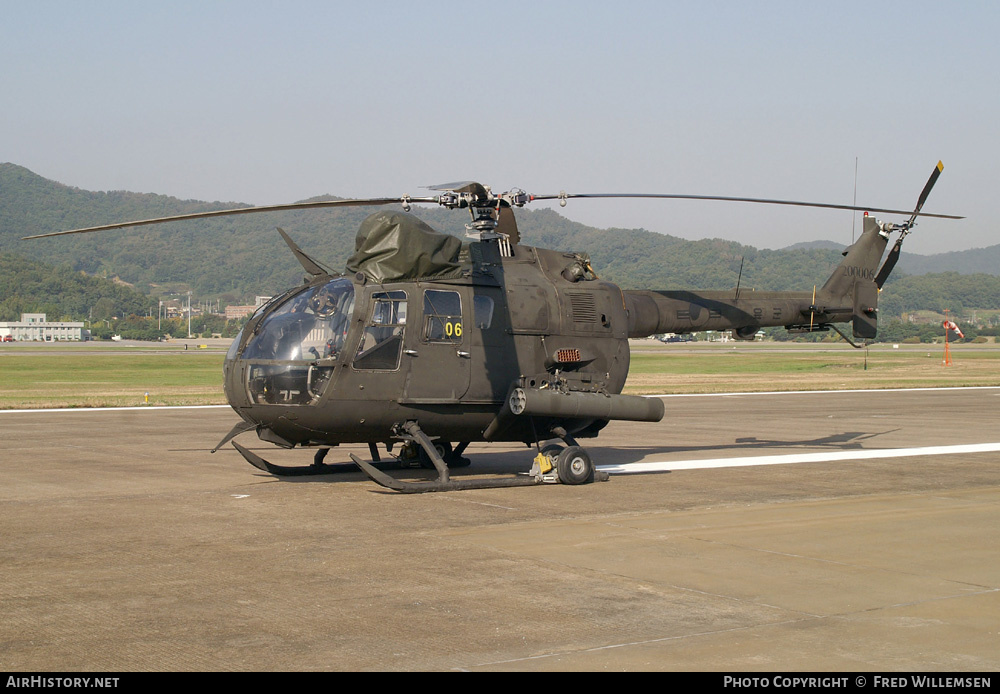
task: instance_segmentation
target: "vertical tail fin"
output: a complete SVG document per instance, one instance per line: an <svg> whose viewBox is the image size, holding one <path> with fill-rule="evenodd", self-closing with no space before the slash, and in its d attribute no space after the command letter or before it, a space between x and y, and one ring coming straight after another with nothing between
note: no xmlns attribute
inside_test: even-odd
<svg viewBox="0 0 1000 694"><path fill-rule="evenodd" d="M876 219L865 214L863 232L859 240L847 250L845 259L839 265L823 287L823 292L832 296L833 300L850 301L853 307L853 333L855 337L869 339L875 337L877 330L877 300L879 287L876 283L878 266L888 242L888 235Z"/></svg>
<svg viewBox="0 0 1000 694"><path fill-rule="evenodd" d="M873 217L865 215L862 236L846 251L844 259L823 286L823 292L838 297L846 297L852 295L855 284L860 281L874 284L879 264L888 242L888 234L883 231L878 221Z"/></svg>

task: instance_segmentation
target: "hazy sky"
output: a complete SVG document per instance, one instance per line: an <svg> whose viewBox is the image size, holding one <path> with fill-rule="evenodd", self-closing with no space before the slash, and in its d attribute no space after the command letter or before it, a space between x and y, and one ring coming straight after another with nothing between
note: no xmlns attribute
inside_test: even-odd
<svg viewBox="0 0 1000 694"><path fill-rule="evenodd" d="M680 193L758 197L852 204L856 190L857 204L910 209L939 158L946 168L924 210L967 215L964 221L924 220L907 241L906 251L930 253L1000 244L1000 213L995 202L1000 156L1000 2L629 2L324 2L0 0L0 159L27 167L41 176L84 189L152 192L186 198L266 204L292 201L327 193L347 197L426 195L423 185L474 179L501 190L519 187L531 193L586 192ZM564 215L599 227L641 227L688 238L722 237L761 247L780 247L803 240L851 241L852 213L699 202L571 201Z"/></svg>

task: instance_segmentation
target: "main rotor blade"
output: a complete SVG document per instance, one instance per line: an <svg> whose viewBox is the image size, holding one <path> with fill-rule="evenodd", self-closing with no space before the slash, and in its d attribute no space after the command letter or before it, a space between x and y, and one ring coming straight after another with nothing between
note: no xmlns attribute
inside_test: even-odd
<svg viewBox="0 0 1000 694"><path fill-rule="evenodd" d="M117 223L23 237L22 240L57 236L163 223L178 221L264 212L270 212L337 207L370 206L411 203L438 203L438 197L417 198L401 197L391 198L354 199L304 202L251 207L193 213L150 219Z"/></svg>
<svg viewBox="0 0 1000 694"><path fill-rule="evenodd" d="M591 194L530 195L530 200L563 200L571 198L624 198L647 199L680 199L710 201L740 202L794 206L874 212L892 214L915 214L910 210L903 210L847 205L742 197L671 194L604 193ZM961 216L918 212L919 216L949 219L965 219Z"/></svg>
<svg viewBox="0 0 1000 694"><path fill-rule="evenodd" d="M434 186L431 190L443 190L472 195L478 200L468 205L479 208L494 204L501 208L513 205L521 206L527 202L542 200L558 200L563 203L570 198L680 199L710 201L739 202L807 207L911 215L907 227L911 226L917 216L950 219L965 219L961 216L941 214L923 213L921 209L944 166L939 162L918 199L916 210L912 211L849 205L742 197L677 194L607 193L541 195L528 195L519 190L493 197L484 186L476 182L459 182ZM418 197L403 196L392 198L353 199L304 202L201 212L109 224L77 229L26 236L23 240L42 238L188 220L264 212L274 212L322 208L402 204L406 210L411 203L439 204L449 207L457 206L448 196Z"/></svg>
<svg viewBox="0 0 1000 694"><path fill-rule="evenodd" d="M520 243L520 237L515 216L513 210L509 207L500 207L498 214L498 221L497 232L508 236L510 243L515 245Z"/></svg>
<svg viewBox="0 0 1000 694"><path fill-rule="evenodd" d="M468 193L473 194L478 197L485 198L488 194L484 185L474 181L465 181L461 182L457 182L441 184L425 187L429 190L448 191L459 193Z"/></svg>

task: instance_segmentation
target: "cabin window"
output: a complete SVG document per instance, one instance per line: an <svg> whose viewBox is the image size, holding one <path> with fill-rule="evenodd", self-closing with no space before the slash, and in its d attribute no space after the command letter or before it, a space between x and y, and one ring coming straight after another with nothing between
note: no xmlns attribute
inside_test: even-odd
<svg viewBox="0 0 1000 694"><path fill-rule="evenodd" d="M461 343L463 331L461 301L460 294L456 291L426 290L424 294L424 305L425 337L426 341Z"/></svg>
<svg viewBox="0 0 1000 694"><path fill-rule="evenodd" d="M243 330L241 329L236 336L227 351L225 359L227 361L232 361L237 358L238 351L243 335Z"/></svg>
<svg viewBox="0 0 1000 694"><path fill-rule="evenodd" d="M364 370L393 370L398 369L407 314L406 292L402 291L391 292L377 292L372 295L372 306L371 315L359 345L353 364L355 369Z"/></svg>
<svg viewBox="0 0 1000 694"><path fill-rule="evenodd" d="M478 329L485 330L491 326L494 308L494 302L491 297L477 294L473 298L475 323Z"/></svg>

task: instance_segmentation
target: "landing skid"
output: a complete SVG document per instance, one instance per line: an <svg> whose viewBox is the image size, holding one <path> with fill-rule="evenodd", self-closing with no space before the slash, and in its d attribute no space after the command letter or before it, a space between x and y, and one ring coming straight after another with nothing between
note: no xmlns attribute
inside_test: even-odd
<svg viewBox="0 0 1000 694"><path fill-rule="evenodd" d="M555 467L550 464L553 458L541 449L530 472L510 477L500 477L454 480L450 479L448 467L438 448L415 422L410 421L398 426L397 437L418 445L438 472L438 479L424 482L410 482L396 479L378 469L371 463L351 454L352 460L376 483L391 490L407 494L467 490L533 486L544 483L584 484L593 481L605 481L609 478L606 472L596 473L589 458L582 449L576 446L565 449L569 456L562 449L556 452L558 461Z"/></svg>
<svg viewBox="0 0 1000 694"><path fill-rule="evenodd" d="M457 480L445 479L423 482L409 482L396 479L376 468L372 463L362 460L353 454L349 454L353 461L359 467L376 483L389 489L403 493L421 493L494 488L529 486L533 486L546 481L540 476L522 476L507 478L469 479Z"/></svg>
<svg viewBox="0 0 1000 694"><path fill-rule="evenodd" d="M535 486L544 483L558 483L575 485L608 480L608 473L596 471L585 450L575 444L565 448L553 442L541 446L530 471L512 476L451 480L448 466L465 467L470 461L460 456L468 444L463 442L453 453L448 445L435 444L419 427L415 421L399 425L396 431L397 437L408 442L406 447L412 454L414 446L419 447L420 456L397 458L389 462L381 462L375 444L369 444L374 461L366 461L351 453L352 463L327 464L322 462L330 448L321 448L316 452L313 464L308 466L282 466L271 463L235 441L230 442L246 461L259 470L281 477L326 475L362 471L373 481L390 490L406 494L464 490ZM435 468L439 474L436 480L413 482L396 479L384 471L418 466ZM220 445L240 432L237 427ZM562 436L562 441L575 443L569 436Z"/></svg>
<svg viewBox="0 0 1000 694"><path fill-rule="evenodd" d="M357 472L359 468L353 463L326 464L321 462L325 448L317 453L316 460L311 466L284 466L273 464L233 441L232 444L245 460L256 468L277 476L306 476L338 474ZM390 462L377 462L372 464L384 469L402 469L403 465L397 461Z"/></svg>

